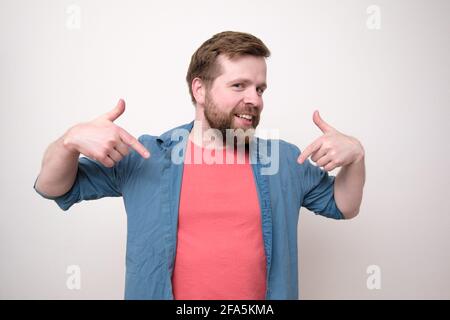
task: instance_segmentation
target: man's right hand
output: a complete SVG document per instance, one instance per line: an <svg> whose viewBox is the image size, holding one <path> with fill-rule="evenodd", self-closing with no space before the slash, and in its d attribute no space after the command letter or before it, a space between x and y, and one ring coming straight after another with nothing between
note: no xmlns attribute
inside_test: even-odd
<svg viewBox="0 0 450 320"><path fill-rule="evenodd" d="M65 135L63 142L64 146L70 151L74 152L78 152L94 160L98 161L107 167L112 167L130 152L129 147L137 151L143 157L147 159L150 155L149 151L134 137L125 130L113 123L118 117L122 115L125 110L125 103L121 98L114 109L89 122L78 124L69 129Z"/></svg>

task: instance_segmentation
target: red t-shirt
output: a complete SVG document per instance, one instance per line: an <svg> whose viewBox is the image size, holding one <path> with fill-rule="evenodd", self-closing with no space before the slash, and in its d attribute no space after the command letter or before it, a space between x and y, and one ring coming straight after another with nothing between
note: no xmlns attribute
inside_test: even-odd
<svg viewBox="0 0 450 320"><path fill-rule="evenodd" d="M185 160L180 199L176 257L172 281L174 299L264 299L266 288L266 264L262 232L261 213L252 169L247 153L244 164L226 164L225 153L236 156L236 151L223 150L224 164L194 164L194 153L206 150L189 141ZM189 165L187 159L192 159Z"/></svg>

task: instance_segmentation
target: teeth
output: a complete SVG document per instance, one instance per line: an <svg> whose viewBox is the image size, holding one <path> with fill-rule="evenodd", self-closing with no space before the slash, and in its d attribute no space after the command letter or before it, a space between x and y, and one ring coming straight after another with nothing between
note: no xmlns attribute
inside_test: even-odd
<svg viewBox="0 0 450 320"><path fill-rule="evenodd" d="M252 116L250 115L244 114L240 114L236 116L239 116L237 117L243 118L248 120L252 120Z"/></svg>

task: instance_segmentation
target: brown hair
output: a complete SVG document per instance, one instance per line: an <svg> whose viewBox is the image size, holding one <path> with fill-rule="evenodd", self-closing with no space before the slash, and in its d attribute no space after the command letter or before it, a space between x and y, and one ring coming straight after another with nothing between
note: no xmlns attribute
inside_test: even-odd
<svg viewBox="0 0 450 320"><path fill-rule="evenodd" d="M192 88L192 81L197 77L202 80L207 88L211 86L213 82L220 74L220 66L216 61L218 56L222 54L231 59L245 55L249 55L268 58L270 55L270 51L260 39L250 34L246 33L230 31L226 31L217 34L203 43L192 56L186 78L192 101L194 105L196 101L193 95Z"/></svg>

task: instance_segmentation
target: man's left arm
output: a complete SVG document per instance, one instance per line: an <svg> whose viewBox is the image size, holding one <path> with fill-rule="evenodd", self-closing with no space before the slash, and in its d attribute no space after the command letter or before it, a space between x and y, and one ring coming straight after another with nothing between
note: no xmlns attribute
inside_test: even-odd
<svg viewBox="0 0 450 320"><path fill-rule="evenodd" d="M334 186L334 196L337 206L347 220L354 217L358 214L362 200L364 183L365 183L365 161L364 150L361 157L353 162L341 168L335 179Z"/></svg>
<svg viewBox="0 0 450 320"><path fill-rule="evenodd" d="M324 134L308 146L299 156L298 162L303 163L311 154L311 159L320 167L326 171L330 171L340 166L341 168L334 181L334 196L337 206L347 220L356 216L359 212L360 206L362 201L363 189L365 181L365 152L361 143L355 138L344 134L338 131L323 120L320 116L317 110L313 116L313 121L321 130Z"/></svg>

